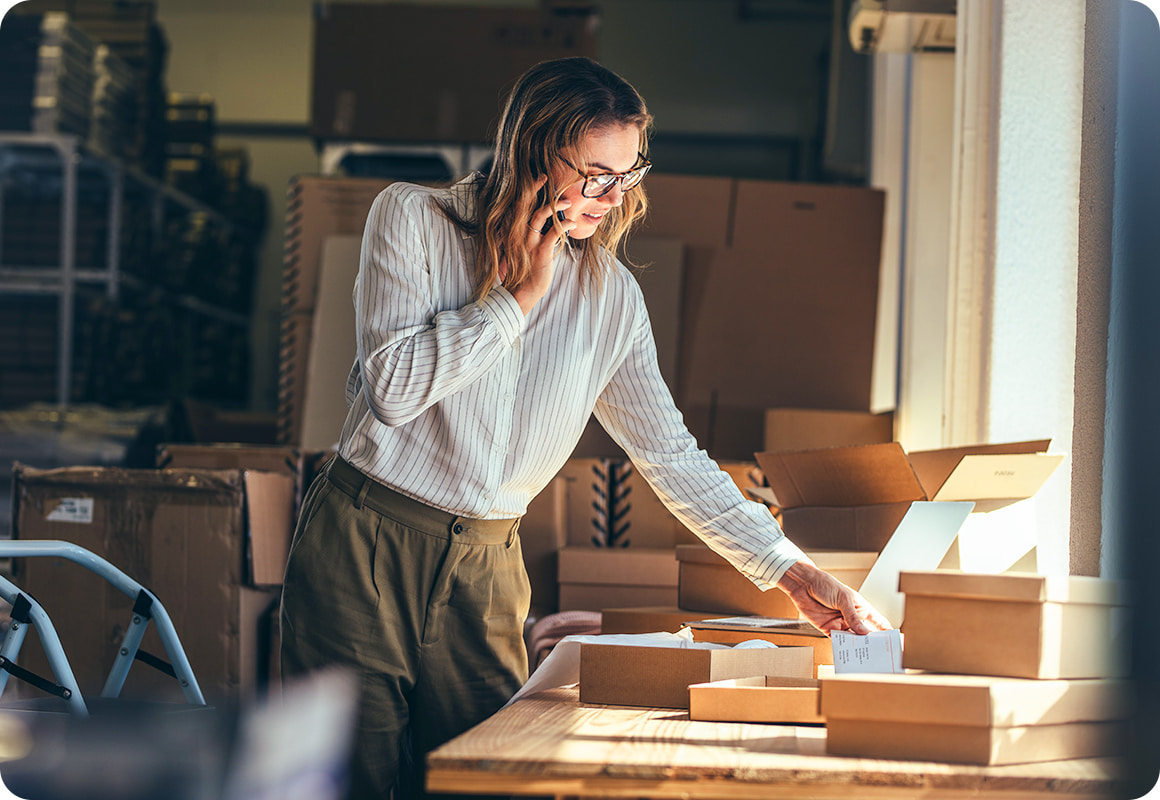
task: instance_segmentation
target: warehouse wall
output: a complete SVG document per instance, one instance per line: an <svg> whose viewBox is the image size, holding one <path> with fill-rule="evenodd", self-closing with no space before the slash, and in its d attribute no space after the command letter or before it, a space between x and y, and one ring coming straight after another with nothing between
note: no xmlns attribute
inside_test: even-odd
<svg viewBox="0 0 1160 800"><path fill-rule="evenodd" d="M798 10L794 13L778 13L778 4L751 4L760 11L742 15L743 4L713 0L615 0L602 4L599 60L628 78L644 95L658 123L653 159L663 171L776 178L815 178L820 175L819 144L824 124L827 55L830 41L830 0L781 4ZM170 42L168 86L172 92L209 92L216 101L219 125L232 132L223 142L247 147L252 157L252 179L270 190L270 226L265 237L253 336L252 404L256 410L273 410L276 405L277 331L285 184L291 175L320 171L314 144L307 135L311 87L313 2L302 0L158 0L158 15ZM539 0L457 0L446 5L537 6Z"/></svg>

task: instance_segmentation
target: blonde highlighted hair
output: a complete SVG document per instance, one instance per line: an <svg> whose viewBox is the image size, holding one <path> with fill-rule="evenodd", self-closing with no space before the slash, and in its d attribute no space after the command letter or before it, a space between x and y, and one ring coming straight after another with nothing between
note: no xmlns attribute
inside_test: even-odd
<svg viewBox="0 0 1160 800"><path fill-rule="evenodd" d="M499 279L501 260L506 259L505 288L515 289L530 273L530 258L527 248L527 225L537 207L542 206L544 193L537 200L536 181L548 175L545 195L556 199L581 176L577 175L565 183L557 185L553 169L561 159L572 160L580 170L586 166L575 161L588 133L615 126L631 126L640 132L640 153L647 155L647 137L653 121L642 98L628 82L591 59L579 57L541 62L519 77L508 97L499 121L492 167L477 186L475 219L464 219L449 206L442 209L456 224L479 239L475 269L475 298L483 298ZM592 238L566 241L578 252L582 278L600 285L625 235L647 213L647 198L641 185L624 194L623 204L609 210Z"/></svg>

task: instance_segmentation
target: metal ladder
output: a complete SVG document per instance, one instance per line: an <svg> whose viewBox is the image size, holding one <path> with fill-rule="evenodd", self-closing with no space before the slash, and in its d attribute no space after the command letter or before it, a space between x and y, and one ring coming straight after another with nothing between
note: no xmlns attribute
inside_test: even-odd
<svg viewBox="0 0 1160 800"><path fill-rule="evenodd" d="M118 698L134 660L139 660L172 676L178 681L187 704L205 706L205 701L167 612L157 597L102 558L79 546L65 541L0 540L0 557L18 558L35 557L54 557L63 558L85 567L103 578L134 601L132 617L106 681L101 698ZM9 580L0 575L0 596L12 606L10 628L0 647L0 697L6 687L10 675L65 700L70 710L78 716L88 716L89 712L54 627L41 605ZM17 666L16 660L30 625L35 626L56 682ZM157 630L169 659L168 663L139 649L150 619L156 620Z"/></svg>

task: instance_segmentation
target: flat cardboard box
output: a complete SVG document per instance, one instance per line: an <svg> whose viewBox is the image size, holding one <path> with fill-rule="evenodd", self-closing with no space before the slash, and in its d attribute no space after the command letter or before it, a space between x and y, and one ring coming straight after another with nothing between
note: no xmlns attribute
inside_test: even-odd
<svg viewBox="0 0 1160 800"><path fill-rule="evenodd" d="M564 57L597 55L597 18L590 13L556 14L547 9L401 4L327 3L314 19L311 134L324 140L479 143L492 141L503 98L521 72L542 61Z"/></svg>
<svg viewBox="0 0 1160 800"><path fill-rule="evenodd" d="M894 416L892 412L876 413L823 409L771 408L766 410L764 424L764 451L817 449L831 447L894 442Z"/></svg>
<svg viewBox="0 0 1160 800"><path fill-rule="evenodd" d="M906 614L902 629L906 640L902 663L908 668L940 672L1042 679L1080 679L1121 677L1127 674L1126 641L1126 591L1121 583L1082 576L1061 577L1024 574L984 575L945 570L900 573L899 586L905 597Z"/></svg>
<svg viewBox="0 0 1160 800"><path fill-rule="evenodd" d="M683 608L716 610L721 615L753 615L776 618L799 617L798 609L784 592L776 589L762 591L712 549L703 544L677 545L676 554L679 565L678 588L678 605ZM876 553L866 552L813 550L806 553L819 567L854 589L858 589L876 559Z"/></svg>
<svg viewBox="0 0 1160 800"><path fill-rule="evenodd" d="M14 539L70 541L98 555L154 593L168 612L204 695L210 703L237 700L252 695L265 681L262 663L269 651L261 621L279 597L279 589L247 587L247 540L252 541L261 505L249 502L254 476L288 483L290 477L253 471L178 469L154 470L78 467L40 470L18 465L14 472ZM131 616L132 600L95 573L60 558L13 559L13 582L40 602L52 621L84 695L99 695ZM184 701L173 678L138 664L130 672L121 696ZM21 665L41 675L52 674L36 637L29 637L20 654ZM141 649L163 658L165 653L154 626L149 626ZM70 506L84 513L62 514Z"/></svg>
<svg viewBox="0 0 1160 800"><path fill-rule="evenodd" d="M606 607L601 610L602 617L601 634L633 634L662 632L675 633L690 621L720 616L719 612L687 610L673 606L640 606L636 607Z"/></svg>
<svg viewBox="0 0 1160 800"><path fill-rule="evenodd" d="M827 723L827 751L832 754L871 758L910 759L988 765L996 765L1112 755L1123 752L1121 721L1130 715L1126 682L1110 680L1029 680L959 675L911 673L902 675L869 674L830 676L821 680L821 712Z"/></svg>
<svg viewBox="0 0 1160 800"><path fill-rule="evenodd" d="M774 675L803 678L812 677L813 663L812 652L804 647L700 649L583 643L580 652L580 703L679 708L689 708L689 686L698 683L756 675Z"/></svg>
<svg viewBox="0 0 1160 800"><path fill-rule="evenodd" d="M559 609L600 611L605 607L645 605L676 605L678 569L674 548L631 548L564 547L558 553Z"/></svg>
<svg viewBox="0 0 1160 800"><path fill-rule="evenodd" d="M825 722L819 710L820 696L819 680L812 678L794 678L768 675L724 680L690 685L689 690L690 699L689 716L692 720L756 723L802 724L821 724Z"/></svg>
<svg viewBox="0 0 1160 800"><path fill-rule="evenodd" d="M832 649L829 637L816 628L796 619L769 619L770 625L761 625L767 618L749 617L742 626L730 618L710 618L689 621L689 625L694 641L733 644L755 639L771 642L779 647L811 647L814 652L814 670L810 677L817 677L821 667L832 667L834 662Z"/></svg>

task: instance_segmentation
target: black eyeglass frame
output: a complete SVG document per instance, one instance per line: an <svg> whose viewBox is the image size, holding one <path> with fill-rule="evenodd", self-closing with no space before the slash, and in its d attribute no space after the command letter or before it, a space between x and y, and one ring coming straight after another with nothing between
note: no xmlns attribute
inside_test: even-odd
<svg viewBox="0 0 1160 800"><path fill-rule="evenodd" d="M562 161L577 172L585 180L581 192L582 196L592 199L601 197L610 192L615 185L620 185L622 192L630 191L640 185L650 169L652 165L648 158L638 151L638 157L643 163L623 173L601 173L597 175L588 175L582 172L569 161L561 156ZM612 179L606 187L597 194L588 194L590 180L607 177ZM639 172L639 177L631 186L625 187L623 182Z"/></svg>

